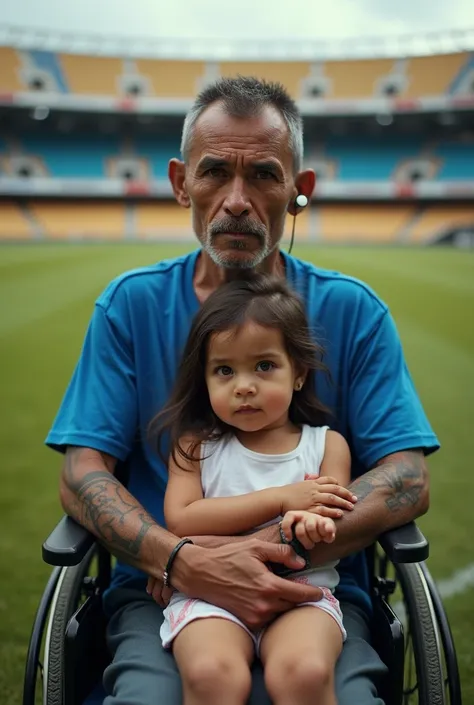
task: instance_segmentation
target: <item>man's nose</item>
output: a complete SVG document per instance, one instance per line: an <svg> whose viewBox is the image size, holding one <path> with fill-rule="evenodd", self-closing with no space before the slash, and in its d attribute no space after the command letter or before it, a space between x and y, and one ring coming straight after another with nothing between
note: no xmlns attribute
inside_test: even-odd
<svg viewBox="0 0 474 705"><path fill-rule="evenodd" d="M229 190L227 194L223 205L226 214L235 217L248 216L251 210L251 205L246 191L244 178L236 176L229 184Z"/></svg>

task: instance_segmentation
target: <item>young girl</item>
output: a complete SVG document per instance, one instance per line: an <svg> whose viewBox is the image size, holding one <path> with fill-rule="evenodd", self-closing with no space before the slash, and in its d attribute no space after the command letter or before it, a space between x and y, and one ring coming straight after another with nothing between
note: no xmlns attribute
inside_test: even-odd
<svg viewBox="0 0 474 705"><path fill-rule="evenodd" d="M344 438L324 425L326 411L315 395L315 372L324 370L320 348L312 342L302 303L281 279L258 276L249 281L236 281L220 287L202 306L192 326L172 398L154 424L160 438L165 430L170 432L172 448L164 511L168 529L178 536L243 534L281 520L281 527L287 540L294 534L306 548L335 539L336 525L331 517L341 516L343 509L352 509L355 498L346 488L350 477L350 454ZM229 611L174 591L165 612L161 633L164 648L171 648L182 677L185 705L245 705L251 688L251 665L256 654L262 661L267 689L274 705L335 705L334 670L345 636L341 612L333 593L339 579L334 563L291 574L287 579L303 581L322 588L323 596L319 602L307 603L279 616L266 628L254 634Z"/></svg>

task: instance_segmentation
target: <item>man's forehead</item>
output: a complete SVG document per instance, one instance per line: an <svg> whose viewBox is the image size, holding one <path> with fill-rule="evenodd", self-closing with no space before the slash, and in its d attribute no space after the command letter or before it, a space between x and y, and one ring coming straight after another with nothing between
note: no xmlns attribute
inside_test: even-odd
<svg viewBox="0 0 474 705"><path fill-rule="evenodd" d="M217 103L208 107L201 115L197 121L191 147L191 153L194 157L198 157L207 150L242 149L248 148L253 151L266 152L283 155L289 152L288 145L288 129L283 117L276 108L270 105L264 107L257 115L250 117L236 117L228 113L222 104Z"/></svg>

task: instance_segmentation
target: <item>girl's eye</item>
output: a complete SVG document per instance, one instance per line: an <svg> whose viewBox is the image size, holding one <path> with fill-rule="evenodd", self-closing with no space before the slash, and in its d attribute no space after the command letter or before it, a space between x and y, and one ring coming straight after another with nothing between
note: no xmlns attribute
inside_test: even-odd
<svg viewBox="0 0 474 705"><path fill-rule="evenodd" d="M220 376L228 376L232 374L232 368L229 366L219 366L216 370L217 374Z"/></svg>
<svg viewBox="0 0 474 705"><path fill-rule="evenodd" d="M269 371L274 368L274 364L272 362L268 361L263 361L259 363L258 362L257 368L260 371L265 372Z"/></svg>

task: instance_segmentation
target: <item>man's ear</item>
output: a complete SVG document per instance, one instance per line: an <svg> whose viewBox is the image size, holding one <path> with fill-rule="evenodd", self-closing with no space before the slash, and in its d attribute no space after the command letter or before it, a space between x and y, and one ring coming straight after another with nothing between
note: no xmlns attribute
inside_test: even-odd
<svg viewBox="0 0 474 705"><path fill-rule="evenodd" d="M170 160L168 168L168 176L176 199L180 206L186 208L190 208L190 199L187 191L185 182L186 170L185 163L175 158Z"/></svg>
<svg viewBox="0 0 474 705"><path fill-rule="evenodd" d="M306 196L308 200L308 208L316 181L316 176L314 170L310 169L298 173L295 179L295 188L293 197L288 206L288 213L291 215L296 215L301 212L303 208L298 207L295 202L298 195L301 194Z"/></svg>

